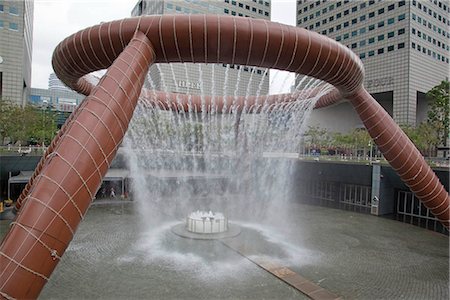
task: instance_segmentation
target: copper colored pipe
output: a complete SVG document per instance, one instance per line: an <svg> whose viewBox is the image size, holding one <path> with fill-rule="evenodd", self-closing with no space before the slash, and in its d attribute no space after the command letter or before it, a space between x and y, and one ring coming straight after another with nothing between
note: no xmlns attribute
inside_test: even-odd
<svg viewBox="0 0 450 300"><path fill-rule="evenodd" d="M82 108L74 119L69 123L66 133L62 136L34 182L26 201L13 225L1 244L0 261L0 295L5 298L37 298L41 290L70 242L77 227L88 207L111 163L121 142L133 113L143 82L154 57L150 42L142 32L136 32L135 36L110 68L99 84L85 100Z"/></svg>
<svg viewBox="0 0 450 300"><path fill-rule="evenodd" d="M64 83L77 91L88 95L82 108L67 125L67 129L54 144L54 150L44 158L41 170L31 184L23 206L16 220L0 246L0 298L36 298L65 250L100 184L128 127L149 66L153 62L161 63L182 62L238 64L284 70L312 76L332 84L336 89L323 97L319 107L334 103L343 97L349 99L362 119L371 136L389 162L416 195L448 229L449 223L449 195L412 143L390 117L362 86L364 71L362 63L353 52L331 39L303 29L256 19L235 17L207 15L166 15L139 17L104 23L81 31L65 39L55 50L52 61L55 72ZM96 87L82 76L104 68L109 69ZM272 101L291 101L296 97L282 96ZM180 106L185 109L187 102Z"/></svg>

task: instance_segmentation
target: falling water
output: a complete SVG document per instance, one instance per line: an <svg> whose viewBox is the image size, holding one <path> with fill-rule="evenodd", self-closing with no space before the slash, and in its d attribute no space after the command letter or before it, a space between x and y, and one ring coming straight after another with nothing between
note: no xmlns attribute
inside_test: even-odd
<svg viewBox="0 0 450 300"><path fill-rule="evenodd" d="M188 111L174 109L172 105L166 105L172 109L166 112L144 100L139 102L124 142L124 151L132 179L131 196L135 202L139 214L143 240L158 240L157 234L161 238L161 228L171 228L166 225L181 222L192 212L198 210L222 212L232 222L239 222L250 228L259 227L261 232L272 226L289 222L289 206L292 200L292 173L300 147L300 143L311 111L319 98L330 90L331 86L321 81L307 77L298 78L293 93L295 101L286 102L278 101L270 103L268 95L262 95L267 69L255 76L256 69L251 69L250 75L241 71L244 67L240 66L239 71L231 70L229 66L216 65L204 70L200 65L197 70L200 76L201 111L192 105L192 97L188 98ZM217 99L227 94L233 96L231 107L224 106L225 114L217 108ZM213 97L210 110L206 110L205 95L208 91ZM214 76L209 90L203 84L210 74ZM155 82L149 77L145 87L155 88ZM244 107L238 107L239 96L245 96ZM249 98L255 95L260 99L251 106ZM175 85L175 73L171 67L169 77ZM161 76L162 89L170 86ZM186 64L181 64L185 69L186 82L189 74ZM249 95L252 85L254 94ZM231 78L237 78L236 83ZM152 248L153 253L159 253ZM180 100L177 96L178 107ZM239 93L244 90L245 95Z"/></svg>

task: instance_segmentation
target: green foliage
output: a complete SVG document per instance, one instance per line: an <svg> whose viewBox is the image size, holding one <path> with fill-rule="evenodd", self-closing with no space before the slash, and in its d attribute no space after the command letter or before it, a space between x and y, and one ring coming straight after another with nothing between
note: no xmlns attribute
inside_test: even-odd
<svg viewBox="0 0 450 300"><path fill-rule="evenodd" d="M430 105L428 113L428 123L437 133L439 140L440 144L446 146L447 144L447 140L449 137L449 128L450 124L449 120L450 116L449 97L449 81L442 81L440 84L432 88L426 95L430 102Z"/></svg>
<svg viewBox="0 0 450 300"><path fill-rule="evenodd" d="M436 147L439 143L439 137L436 131L432 125L428 123L422 123L415 127L408 125L401 125L402 130L403 130L421 153L425 156L434 156L434 151Z"/></svg>
<svg viewBox="0 0 450 300"><path fill-rule="evenodd" d="M6 138L8 138L10 142L14 144L18 142L24 145L28 144L30 142L41 143L44 139L46 146L50 143L57 131L56 113L47 109L41 109L31 105L27 105L23 108L7 100L0 99L0 144L3 144Z"/></svg>

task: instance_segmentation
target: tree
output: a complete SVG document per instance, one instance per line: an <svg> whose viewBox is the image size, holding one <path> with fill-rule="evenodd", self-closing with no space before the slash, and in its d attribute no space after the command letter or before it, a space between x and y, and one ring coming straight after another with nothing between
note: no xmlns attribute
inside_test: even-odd
<svg viewBox="0 0 450 300"><path fill-rule="evenodd" d="M428 113L428 123L436 130L440 144L447 147L447 141L449 137L449 126L450 124L449 120L450 116L449 97L449 81L442 81L440 84L432 88L426 95L430 102L430 105Z"/></svg>
<svg viewBox="0 0 450 300"><path fill-rule="evenodd" d="M18 142L24 145L30 142L37 142L41 143L44 139L46 145L48 145L56 133L57 128L56 113L46 108L42 108L42 109L32 105L27 105L23 108L7 100L1 99L0 102L0 144L4 143L7 137L12 144Z"/></svg>
<svg viewBox="0 0 450 300"><path fill-rule="evenodd" d="M425 156L433 156L434 150L439 143L439 138L435 129L428 123L424 122L415 127L408 125L402 125L401 127L402 129L414 144L421 153Z"/></svg>

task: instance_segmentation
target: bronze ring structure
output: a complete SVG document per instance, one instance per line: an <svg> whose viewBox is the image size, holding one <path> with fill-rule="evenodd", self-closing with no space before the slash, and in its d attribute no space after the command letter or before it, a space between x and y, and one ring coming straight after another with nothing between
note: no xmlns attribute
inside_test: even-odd
<svg viewBox="0 0 450 300"><path fill-rule="evenodd" d="M210 15L164 15L124 19L97 25L78 32L62 41L55 50L53 56L53 66L57 75L66 85L87 96L64 126L42 159L19 204L23 204L10 230L0 246L0 298L36 298L54 269L72 238L103 178L126 132L150 65L154 63L189 62L204 63L237 64L285 70L312 76L330 83L336 88L330 95L328 101L333 103L338 95L349 100L361 118L371 136L383 154L405 183L448 229L449 223L449 195L413 144L391 118L363 87L364 68L361 62L349 49L326 37L303 29L256 19ZM94 71L108 69L95 87L84 76Z"/></svg>

